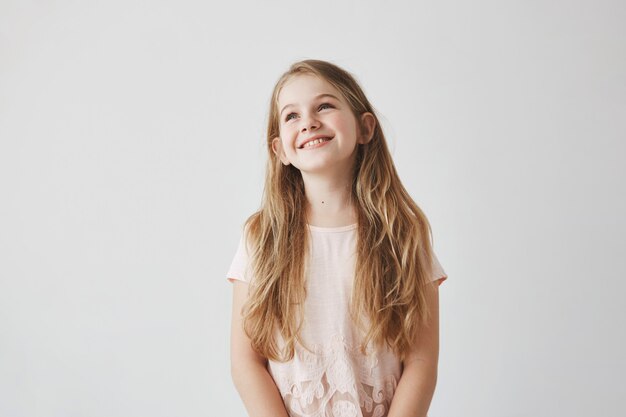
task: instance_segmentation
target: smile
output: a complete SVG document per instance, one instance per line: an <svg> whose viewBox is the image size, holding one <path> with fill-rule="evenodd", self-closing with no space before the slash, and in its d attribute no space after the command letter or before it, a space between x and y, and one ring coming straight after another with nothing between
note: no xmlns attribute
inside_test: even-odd
<svg viewBox="0 0 626 417"><path fill-rule="evenodd" d="M313 149L318 148L323 146L328 142L329 142L334 138L321 138L308 142L299 149L305 150L308 149Z"/></svg>

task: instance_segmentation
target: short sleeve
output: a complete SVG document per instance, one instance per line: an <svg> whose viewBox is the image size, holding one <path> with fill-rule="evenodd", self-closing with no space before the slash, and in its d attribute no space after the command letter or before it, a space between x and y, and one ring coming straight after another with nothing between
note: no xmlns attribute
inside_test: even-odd
<svg viewBox="0 0 626 417"><path fill-rule="evenodd" d="M436 255L433 250L432 254L433 258L433 266L431 278L431 281L437 281L439 286L446 280L448 276L447 275L439 261Z"/></svg>
<svg viewBox="0 0 626 417"><path fill-rule="evenodd" d="M227 280L232 283L236 280L248 283L250 282L250 275L248 271L248 255L247 246L245 243L245 236L242 232L236 251L226 275Z"/></svg>

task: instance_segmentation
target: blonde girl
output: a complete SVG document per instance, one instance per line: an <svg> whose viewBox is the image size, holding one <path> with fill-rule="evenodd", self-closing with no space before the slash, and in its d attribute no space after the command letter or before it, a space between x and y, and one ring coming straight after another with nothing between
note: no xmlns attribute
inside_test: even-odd
<svg viewBox="0 0 626 417"><path fill-rule="evenodd" d="M227 279L234 284L231 337L231 374L250 417L426 417L436 385L439 347L438 287L447 277L432 249L430 223L402 185L395 168L375 111L353 76L333 63L320 60L306 60L294 63L277 81L271 98L267 134L268 157L261 208L245 221Z"/></svg>

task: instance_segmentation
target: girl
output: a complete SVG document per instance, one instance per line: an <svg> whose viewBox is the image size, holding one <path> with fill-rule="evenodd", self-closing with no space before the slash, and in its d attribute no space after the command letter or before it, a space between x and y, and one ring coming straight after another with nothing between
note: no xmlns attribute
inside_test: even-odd
<svg viewBox="0 0 626 417"><path fill-rule="evenodd" d="M426 417L436 384L439 345L438 324L438 287L447 277L432 250L430 223L402 185L393 163L381 128L372 106L351 74L331 63L319 60L295 62L279 79L272 93L267 134L268 159L262 207L244 222L237 251L226 277L234 285L231 336L231 375L250 417L386 417Z"/></svg>

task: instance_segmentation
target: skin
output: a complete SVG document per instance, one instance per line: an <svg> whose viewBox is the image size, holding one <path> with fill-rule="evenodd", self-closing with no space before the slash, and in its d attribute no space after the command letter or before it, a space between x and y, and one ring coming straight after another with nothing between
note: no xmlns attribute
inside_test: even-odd
<svg viewBox="0 0 626 417"><path fill-rule="evenodd" d="M355 162L357 146L371 141L376 121L371 112L361 115L363 134L358 127L358 120L351 111L349 105L332 85L323 79L308 74L296 76L286 83L278 96L278 108L280 112L280 136L273 139L272 146L284 165L292 164L301 171L308 205L307 212L310 224L326 227L335 227L356 223L354 209L350 202L351 192L350 188L352 167ZM411 351L403 364L403 373L392 401L388 417L426 416L435 390L437 375L439 344L439 307L438 284L427 288L425 295L431 313L429 322L424 324L417 334ZM309 151L297 148L304 139L318 134L335 137L323 147ZM315 97L324 93L334 94L338 99ZM333 107L320 106L326 102ZM288 103L293 105L282 110Z"/></svg>
<svg viewBox="0 0 626 417"><path fill-rule="evenodd" d="M243 402L250 417L289 417L279 391L267 369L267 359L252 349L251 342L243 328L243 318L241 314L242 308L248 297L248 284L240 281L233 280L233 289L231 331L231 373L234 384Z"/></svg>
<svg viewBox="0 0 626 417"><path fill-rule="evenodd" d="M301 171L307 202L307 215L309 224L324 227L337 227L357 223L354 207L351 203L351 173L356 157L357 146L369 142L372 138L376 122L374 114L367 112L359 116L363 131L358 127L359 120L352 112L349 105L338 90L325 80L313 75L308 74L294 76L283 87L278 96L278 108L280 112L280 135L272 140L272 149L284 165L292 164ZM305 139L319 134L334 138L323 146L315 149L299 149L298 147ZM320 94L332 94L337 98L324 97L316 98Z"/></svg>

